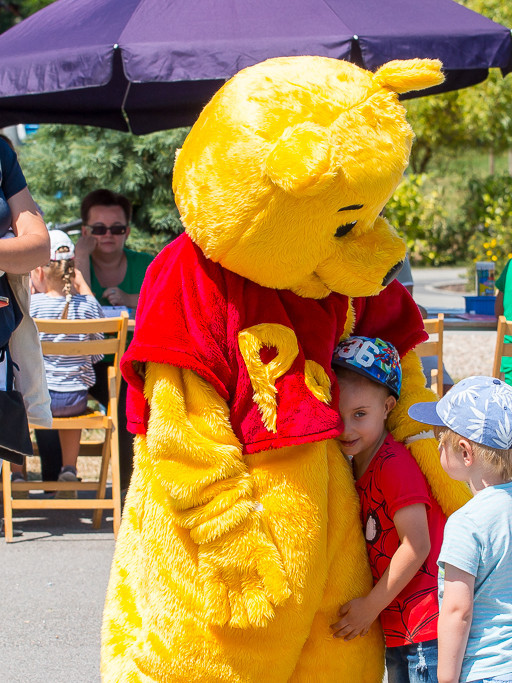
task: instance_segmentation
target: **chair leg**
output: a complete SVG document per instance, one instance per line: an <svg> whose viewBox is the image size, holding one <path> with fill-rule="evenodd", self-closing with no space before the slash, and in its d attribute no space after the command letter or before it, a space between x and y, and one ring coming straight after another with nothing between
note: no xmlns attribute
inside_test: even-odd
<svg viewBox="0 0 512 683"><path fill-rule="evenodd" d="M113 517L113 527L114 537L117 538L117 534L121 523L121 494L120 471L119 446L118 434L114 428L111 437L111 446L110 457L112 480Z"/></svg>
<svg viewBox="0 0 512 683"><path fill-rule="evenodd" d="M2 467L3 493L4 521L4 533L6 543L12 542L13 538L12 504L11 473L10 463L8 461L4 461Z"/></svg>
<svg viewBox="0 0 512 683"><path fill-rule="evenodd" d="M106 486L108 473L108 467L110 459L111 435L108 429L105 435L105 440L103 445L101 465L96 496L97 499L105 499ZM101 526L103 513L103 509L98 509L93 512L93 528L98 530Z"/></svg>

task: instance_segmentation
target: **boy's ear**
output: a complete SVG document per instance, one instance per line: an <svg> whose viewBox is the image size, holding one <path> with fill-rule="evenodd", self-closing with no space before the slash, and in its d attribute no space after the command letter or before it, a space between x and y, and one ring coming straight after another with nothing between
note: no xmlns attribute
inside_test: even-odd
<svg viewBox="0 0 512 683"><path fill-rule="evenodd" d="M397 401L396 399L393 395L389 395L386 400L385 404L386 412L386 418L396 405Z"/></svg>
<svg viewBox="0 0 512 683"><path fill-rule="evenodd" d="M461 438L458 443L463 458L464 466L469 467L474 463L474 459L473 447L471 443L467 439Z"/></svg>

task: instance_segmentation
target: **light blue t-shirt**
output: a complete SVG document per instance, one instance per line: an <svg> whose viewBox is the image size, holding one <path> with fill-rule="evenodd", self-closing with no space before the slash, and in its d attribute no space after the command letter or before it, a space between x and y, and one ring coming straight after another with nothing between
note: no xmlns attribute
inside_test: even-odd
<svg viewBox="0 0 512 683"><path fill-rule="evenodd" d="M469 682L512 672L512 482L485 488L447 520L441 551L438 559L439 571L439 599L441 604L444 588L444 568L446 563L464 571L475 577L473 617L466 650L463 661L460 681Z"/></svg>

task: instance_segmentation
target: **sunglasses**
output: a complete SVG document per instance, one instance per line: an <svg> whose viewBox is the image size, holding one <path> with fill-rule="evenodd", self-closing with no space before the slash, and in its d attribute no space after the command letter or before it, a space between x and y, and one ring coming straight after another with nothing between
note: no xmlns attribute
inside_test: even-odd
<svg viewBox="0 0 512 683"><path fill-rule="evenodd" d="M107 226L101 223L97 223L92 225L88 225L84 226L91 229L91 235L105 235L109 230L112 235L123 235L126 233L127 227L126 225L122 225L116 224L111 226Z"/></svg>

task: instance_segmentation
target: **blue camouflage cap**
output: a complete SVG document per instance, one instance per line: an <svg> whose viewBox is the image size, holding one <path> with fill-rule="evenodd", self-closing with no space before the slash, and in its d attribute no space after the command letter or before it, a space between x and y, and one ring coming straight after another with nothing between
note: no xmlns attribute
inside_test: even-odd
<svg viewBox="0 0 512 683"><path fill-rule="evenodd" d="M387 387L398 400L400 393L402 377L400 359L398 352L392 344L379 338L371 338L360 336L352 336L338 344L333 355L332 364L347 368L372 380Z"/></svg>
<svg viewBox="0 0 512 683"><path fill-rule="evenodd" d="M408 411L410 417L417 421L431 425L444 426L461 436L494 449L503 450L512 448L512 387L496 378L483 376L471 376L460 381L449 390L446 395L437 402L418 403L411 406Z"/></svg>

